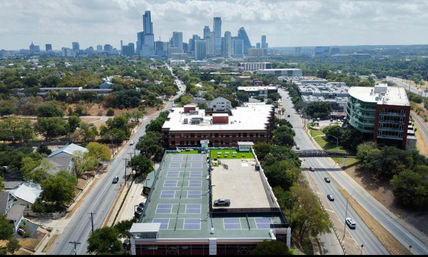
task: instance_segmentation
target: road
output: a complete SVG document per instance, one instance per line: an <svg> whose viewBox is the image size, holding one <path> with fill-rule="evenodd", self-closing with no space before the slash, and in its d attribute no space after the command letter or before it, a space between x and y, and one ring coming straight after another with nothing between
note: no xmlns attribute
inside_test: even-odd
<svg viewBox="0 0 428 257"><path fill-rule="evenodd" d="M418 115L413 111L411 111L411 116L416 124L422 137L424 142L427 144L428 144L428 127L421 117Z"/></svg>
<svg viewBox="0 0 428 257"><path fill-rule="evenodd" d="M340 219L344 220L346 208L346 199L339 192L333 183L326 183L323 178L326 177L333 177L339 184L343 188L371 215L400 242L406 246L412 245L411 252L414 254L428 254L428 246L421 241L401 225L402 221L387 209L367 192L348 175L330 158L303 158L303 165L307 167L312 166L315 170L314 172L304 171L311 175L322 192L326 195L332 193L335 197L335 201L331 203L331 207L336 213ZM357 224L357 229L353 230L348 230L359 245L364 244L364 254L389 254L383 246L358 216L353 209L348 206L348 216L353 218ZM293 105L286 91L280 90L286 114L290 114L290 117L285 118L293 125L296 134L295 139L296 143L302 150L319 149L318 145L310 139L309 135L304 130L304 121L293 108Z"/></svg>
<svg viewBox="0 0 428 257"><path fill-rule="evenodd" d="M121 185L124 181L124 174L125 162L124 158L129 158L128 153L134 153L135 144L130 145L130 141L138 142L138 139L145 134L145 127L153 119L157 118L158 114L143 119L143 124L111 163L107 171L85 198L84 200L72 217L69 223L65 228L62 234L56 240L48 254L51 255L67 255L74 254L74 246L68 242L73 241L81 242L76 248L78 255L87 254L87 240L91 232L90 212L94 212L94 229L101 228L119 192ZM177 95L172 100L167 103L166 109L172 108L173 100L184 92L185 88L184 84L176 78L176 84L180 89ZM119 183L112 185L112 180L114 176L120 176ZM169 68L171 72L173 71Z"/></svg>
<svg viewBox="0 0 428 257"><path fill-rule="evenodd" d="M397 86L405 88L406 91L410 91L410 92L421 96L426 97L428 96L428 92L427 89L424 90L416 87L407 83L403 80L400 78L393 77L387 76L385 80L388 82L391 82L397 85Z"/></svg>

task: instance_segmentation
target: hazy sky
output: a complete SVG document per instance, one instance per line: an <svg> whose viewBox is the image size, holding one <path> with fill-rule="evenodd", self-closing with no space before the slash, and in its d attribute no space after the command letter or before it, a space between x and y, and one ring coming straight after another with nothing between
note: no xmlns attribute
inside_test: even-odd
<svg viewBox="0 0 428 257"><path fill-rule="evenodd" d="M81 49L100 44L109 43L118 48L121 40L128 42L136 42L136 33L142 30L142 15L145 10L151 10L155 39L168 40L174 31L182 31L185 42L194 34L202 35L203 27L208 24L212 30L212 17L222 16L222 34L228 30L235 36L239 27L244 26L253 45L260 41L260 36L266 33L269 46L353 45L370 44L428 44L428 0L217 0L61 0L0 0L0 49L15 49L28 48L32 40L44 49L44 43L52 43L54 49L59 49L63 46L71 47L71 41L79 41Z"/></svg>

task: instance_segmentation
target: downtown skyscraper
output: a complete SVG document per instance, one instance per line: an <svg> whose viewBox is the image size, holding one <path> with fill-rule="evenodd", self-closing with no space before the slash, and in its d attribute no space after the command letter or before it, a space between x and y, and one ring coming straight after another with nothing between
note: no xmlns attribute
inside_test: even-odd
<svg viewBox="0 0 428 257"><path fill-rule="evenodd" d="M221 17L214 17L213 22L214 40L214 53L216 56L220 56L222 53L222 37L221 28L222 24Z"/></svg>
<svg viewBox="0 0 428 257"><path fill-rule="evenodd" d="M154 37L153 28L153 24L151 20L151 12L146 10L143 16L143 32L139 32L137 35L137 51L138 55L145 57L155 56Z"/></svg>

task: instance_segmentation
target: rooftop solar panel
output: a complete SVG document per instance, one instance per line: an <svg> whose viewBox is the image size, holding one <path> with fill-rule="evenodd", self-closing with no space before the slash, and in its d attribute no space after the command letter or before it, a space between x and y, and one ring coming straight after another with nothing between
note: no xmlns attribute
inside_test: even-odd
<svg viewBox="0 0 428 257"><path fill-rule="evenodd" d="M186 213L191 214L200 214L201 210L201 205L199 204L186 204Z"/></svg>
<svg viewBox="0 0 428 257"><path fill-rule="evenodd" d="M202 163L191 163L191 167L194 168L202 168Z"/></svg>
<svg viewBox="0 0 428 257"><path fill-rule="evenodd" d="M173 168L177 168L181 167L181 163L179 162L171 162L169 166L169 167Z"/></svg>
<svg viewBox="0 0 428 257"><path fill-rule="evenodd" d="M170 214L172 209L172 204L158 204L157 206L156 213L159 214Z"/></svg>
<svg viewBox="0 0 428 257"><path fill-rule="evenodd" d="M201 191L199 190L190 190L188 191L187 192L187 198L197 199L201 198Z"/></svg>
<svg viewBox="0 0 428 257"><path fill-rule="evenodd" d="M240 219L238 218L225 218L223 219L224 225L224 229L227 230L241 230L241 226Z"/></svg>
<svg viewBox="0 0 428 257"><path fill-rule="evenodd" d="M255 222L258 229L265 229L270 228L270 225L272 222L271 218L255 218Z"/></svg>
<svg viewBox="0 0 428 257"><path fill-rule="evenodd" d="M193 171L190 173L190 177L201 177L202 176L202 172L200 171Z"/></svg>
<svg viewBox="0 0 428 257"><path fill-rule="evenodd" d="M153 223L161 223L160 230L167 230L168 228L169 223L169 219L167 218L154 218L152 222Z"/></svg>
<svg viewBox="0 0 428 257"><path fill-rule="evenodd" d="M175 194L175 191L173 190L162 190L161 193L160 198L165 199L169 199L174 198Z"/></svg>
<svg viewBox="0 0 428 257"><path fill-rule="evenodd" d="M203 160L203 156L197 155L196 155L192 157L192 160L197 161L199 161Z"/></svg>
<svg viewBox="0 0 428 257"><path fill-rule="evenodd" d="M201 187L202 185L202 181L198 180L190 180L189 183L189 187Z"/></svg>
<svg viewBox="0 0 428 257"><path fill-rule="evenodd" d="M170 171L167 173L167 177L171 177L178 178L179 176L179 172L177 171Z"/></svg>
<svg viewBox="0 0 428 257"><path fill-rule="evenodd" d="M168 180L166 181L165 181L163 186L166 187L177 187L178 181L176 180Z"/></svg>
<svg viewBox="0 0 428 257"><path fill-rule="evenodd" d="M186 230L200 230L201 228L200 220L198 217L197 219L193 218L187 218L185 219L184 220L184 224L183 229Z"/></svg>

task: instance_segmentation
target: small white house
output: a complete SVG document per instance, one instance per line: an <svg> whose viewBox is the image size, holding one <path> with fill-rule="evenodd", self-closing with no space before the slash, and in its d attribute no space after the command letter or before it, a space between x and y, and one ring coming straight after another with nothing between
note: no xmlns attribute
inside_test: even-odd
<svg viewBox="0 0 428 257"><path fill-rule="evenodd" d="M12 196L16 198L15 206L16 205L20 205L25 207L25 210L31 210L31 207L34 202L39 198L41 193L42 193L42 190L39 184L33 183L23 183L16 188L8 191Z"/></svg>

